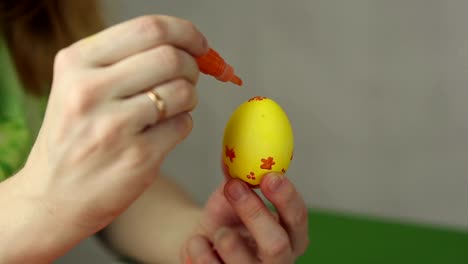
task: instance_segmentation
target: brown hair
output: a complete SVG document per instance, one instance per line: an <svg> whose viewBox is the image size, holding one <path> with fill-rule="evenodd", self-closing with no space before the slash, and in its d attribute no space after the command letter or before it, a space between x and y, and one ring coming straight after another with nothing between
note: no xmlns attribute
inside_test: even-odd
<svg viewBox="0 0 468 264"><path fill-rule="evenodd" d="M99 8L98 0L0 0L0 18L1 30L5 37L20 79L26 91L36 95L42 95L48 92L52 79L53 61L57 51L71 44L77 40L101 30L104 24Z"/></svg>

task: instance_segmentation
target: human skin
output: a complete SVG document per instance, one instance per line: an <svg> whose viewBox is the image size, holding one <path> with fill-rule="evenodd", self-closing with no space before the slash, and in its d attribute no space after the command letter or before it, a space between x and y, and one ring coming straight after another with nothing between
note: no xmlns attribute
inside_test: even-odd
<svg viewBox="0 0 468 264"><path fill-rule="evenodd" d="M0 219L0 263L48 263L64 253L81 241L109 224L135 201L156 179L161 165L166 155L190 133L192 122L189 112L195 107L197 101L195 88L199 73L194 57L204 54L208 49L206 38L188 21L168 16L148 15L118 24L86 39L81 40L58 52L55 61L52 87L43 124L25 165L17 174L1 184L0 201L3 214L10 217ZM167 105L167 117L163 120L155 106L145 93L150 88L158 92ZM30 237L41 238L39 244L36 239L24 239Z"/></svg>

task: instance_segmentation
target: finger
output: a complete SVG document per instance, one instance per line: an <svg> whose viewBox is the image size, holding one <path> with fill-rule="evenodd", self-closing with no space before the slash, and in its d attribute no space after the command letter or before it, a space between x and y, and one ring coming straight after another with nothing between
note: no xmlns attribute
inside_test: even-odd
<svg viewBox="0 0 468 264"><path fill-rule="evenodd" d="M288 235L281 225L277 223L268 209L258 195L243 182L237 179L233 179L226 184L225 190L225 194L233 207L243 222L254 238L258 245L259 253L262 260L268 263L286 263L291 257L292 252Z"/></svg>
<svg viewBox="0 0 468 264"><path fill-rule="evenodd" d="M194 109L198 101L197 94L194 86L184 79L176 79L163 84L152 89L158 96L164 105L161 113L161 110L150 97L147 93L141 93L135 96L129 97L128 99L122 100L116 103L120 108L126 110L131 122L132 130L133 133L137 133L148 126L154 125L157 122L165 118L170 118L181 113L190 111Z"/></svg>
<svg viewBox="0 0 468 264"><path fill-rule="evenodd" d="M122 168L119 166L115 167L119 170L125 169L131 170L133 175L141 177L138 181L142 188L146 188L153 183L158 171L163 161L167 156L169 152L173 150L177 144L187 137L191 130L192 126L192 119L188 113L183 113L165 120L156 125L145 130L130 140L134 141L120 153L125 161ZM130 177L124 177L123 182L115 181L116 184L125 184L129 186L136 181Z"/></svg>
<svg viewBox="0 0 468 264"><path fill-rule="evenodd" d="M113 26L97 34L93 35L74 44L79 51L84 61L92 65L99 66L106 66L112 64L132 55L155 47L160 45L169 44L184 50L194 56L199 56L205 54L208 50L207 40L191 22L176 17L157 15L149 15L147 16L139 17Z"/></svg>
<svg viewBox="0 0 468 264"><path fill-rule="evenodd" d="M187 251L188 253L188 259L187 263L194 264L203 264L207 263L218 264L222 263L216 255L207 239L199 235L196 235L188 241Z"/></svg>
<svg viewBox="0 0 468 264"><path fill-rule="evenodd" d="M149 128L141 133L140 137L141 143L151 147L152 149L157 148L157 151L153 151L153 158L155 163L159 162L179 143L184 139L185 139L190 132L193 126L192 121L190 114L186 113L181 113L171 118L163 120L154 126Z"/></svg>
<svg viewBox="0 0 468 264"><path fill-rule="evenodd" d="M246 243L238 233L231 229L227 228L221 228L214 234L214 247L221 258L225 263L238 263L253 264L258 262L252 252L248 247Z"/></svg>
<svg viewBox="0 0 468 264"><path fill-rule="evenodd" d="M184 51L168 45L164 45L133 56L116 64L108 69L109 78L113 81L111 96L120 98L134 95L155 86L169 81L174 79L181 78L185 79L194 85L197 83L199 75L199 69L194 58Z"/></svg>
<svg viewBox="0 0 468 264"><path fill-rule="evenodd" d="M308 211L305 203L301 196L297 191L293 184L283 175L275 173L269 173L263 178L261 184L261 189L266 198L271 201L278 211L280 218L291 239L293 250L297 255L302 255L306 250L309 244L308 229Z"/></svg>

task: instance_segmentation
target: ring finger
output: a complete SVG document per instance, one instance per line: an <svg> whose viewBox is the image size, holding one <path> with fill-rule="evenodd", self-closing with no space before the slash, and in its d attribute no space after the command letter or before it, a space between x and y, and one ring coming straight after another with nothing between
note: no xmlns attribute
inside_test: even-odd
<svg viewBox="0 0 468 264"><path fill-rule="evenodd" d="M172 117L183 112L187 112L194 109L198 101L197 94L194 86L189 82L184 79L177 79L162 84L152 89L151 90L153 95L144 92L120 101L123 104L121 109L134 109L133 113L129 113L130 118L134 123L133 127L135 128L134 132L138 133L143 129L156 123L164 119Z"/></svg>

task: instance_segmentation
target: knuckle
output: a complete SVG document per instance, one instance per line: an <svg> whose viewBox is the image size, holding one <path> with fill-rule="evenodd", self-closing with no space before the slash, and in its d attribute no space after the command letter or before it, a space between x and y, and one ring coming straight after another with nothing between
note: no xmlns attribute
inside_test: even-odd
<svg viewBox="0 0 468 264"><path fill-rule="evenodd" d="M81 89L75 88L77 89L71 89L71 100L68 100L67 103L66 108L67 106L68 111L72 116L77 117L84 116L91 109L94 102L94 100L92 96L88 93Z"/></svg>
<svg viewBox="0 0 468 264"><path fill-rule="evenodd" d="M279 238L271 241L271 245L268 246L264 248L263 249L264 254L271 258L275 258L280 257L288 253L290 249L290 242L288 237L284 236L283 236Z"/></svg>
<svg viewBox="0 0 468 264"><path fill-rule="evenodd" d="M190 31L197 32L198 30L196 26L192 21L188 20L182 20L186 27L186 28L190 30Z"/></svg>
<svg viewBox="0 0 468 264"><path fill-rule="evenodd" d="M189 32L191 39L195 39L196 40L201 38L201 34L197 27L193 22L185 20L185 25L187 29L186 33L187 32Z"/></svg>
<svg viewBox="0 0 468 264"><path fill-rule="evenodd" d="M87 74L82 74L78 73L77 75L69 78L73 84L69 87L61 85L70 90L64 91L70 95L69 104L74 113L79 114L83 114L88 111L95 106L95 105L106 91L106 87L112 87L106 82L110 82L104 78L98 76L94 76Z"/></svg>
<svg viewBox="0 0 468 264"><path fill-rule="evenodd" d="M186 106L183 108L193 108L196 104L197 103L196 92L193 86L190 82L185 79L179 79L178 81L177 79L176 89L177 89L176 93L178 98L179 98L181 105Z"/></svg>
<svg viewBox="0 0 468 264"><path fill-rule="evenodd" d="M260 219L265 216L265 212L261 205L260 206L259 202L255 201L256 202L252 202L250 206L246 208L245 214L246 214L247 219L252 222L256 221L259 219Z"/></svg>
<svg viewBox="0 0 468 264"><path fill-rule="evenodd" d="M75 63L77 59L77 55L71 47L67 47L67 48L60 49L56 54L54 58L54 62L55 68L56 70L60 70L61 68L66 67Z"/></svg>
<svg viewBox="0 0 468 264"><path fill-rule="evenodd" d="M240 241L238 240L236 235L232 232L228 232L230 233L225 234L220 240L217 247L222 251L227 252L233 252L237 251L240 245L239 244Z"/></svg>
<svg viewBox="0 0 468 264"><path fill-rule="evenodd" d="M307 208L303 207L299 208L300 209L295 210L294 214L292 218L291 223L294 226L301 226L307 224L308 220L308 212Z"/></svg>
<svg viewBox="0 0 468 264"><path fill-rule="evenodd" d="M301 199L300 195L294 187L290 184L289 184L281 191L281 195L278 195L276 199L277 199L277 203L290 208L299 206L298 205L299 202L300 204L302 197Z"/></svg>
<svg viewBox="0 0 468 264"><path fill-rule="evenodd" d="M193 122L192 119L188 113L184 113L179 116L180 117L176 119L175 123L175 128L178 134L184 135L184 136L191 130L193 126Z"/></svg>
<svg viewBox="0 0 468 264"><path fill-rule="evenodd" d="M187 35L188 33L188 39L192 40L193 41L201 43L203 38L204 38L201 32L197 26L192 21L186 20L182 20L183 24L183 25L187 30L185 31Z"/></svg>
<svg viewBox="0 0 468 264"><path fill-rule="evenodd" d="M97 94L97 92L102 85L100 79L93 76L85 75L87 76L82 76L81 78L77 78L75 81L77 84L75 88L84 96L91 98L95 97Z"/></svg>
<svg viewBox="0 0 468 264"><path fill-rule="evenodd" d="M142 35L146 37L155 43L159 42L167 38L168 32L167 26L163 19L159 18L161 17L147 15L149 16L143 16L139 18L136 22L137 32Z"/></svg>
<svg viewBox="0 0 468 264"><path fill-rule="evenodd" d="M165 65L168 71L174 74L181 72L184 66L184 59L181 51L174 47L169 45L164 45L157 49L158 53L157 55L160 60L162 61L162 65Z"/></svg>
<svg viewBox="0 0 468 264"><path fill-rule="evenodd" d="M282 192L282 194L280 197L280 202L287 203L285 204L289 204L293 203L298 196L298 194L296 190L292 185L288 183L286 187Z"/></svg>

